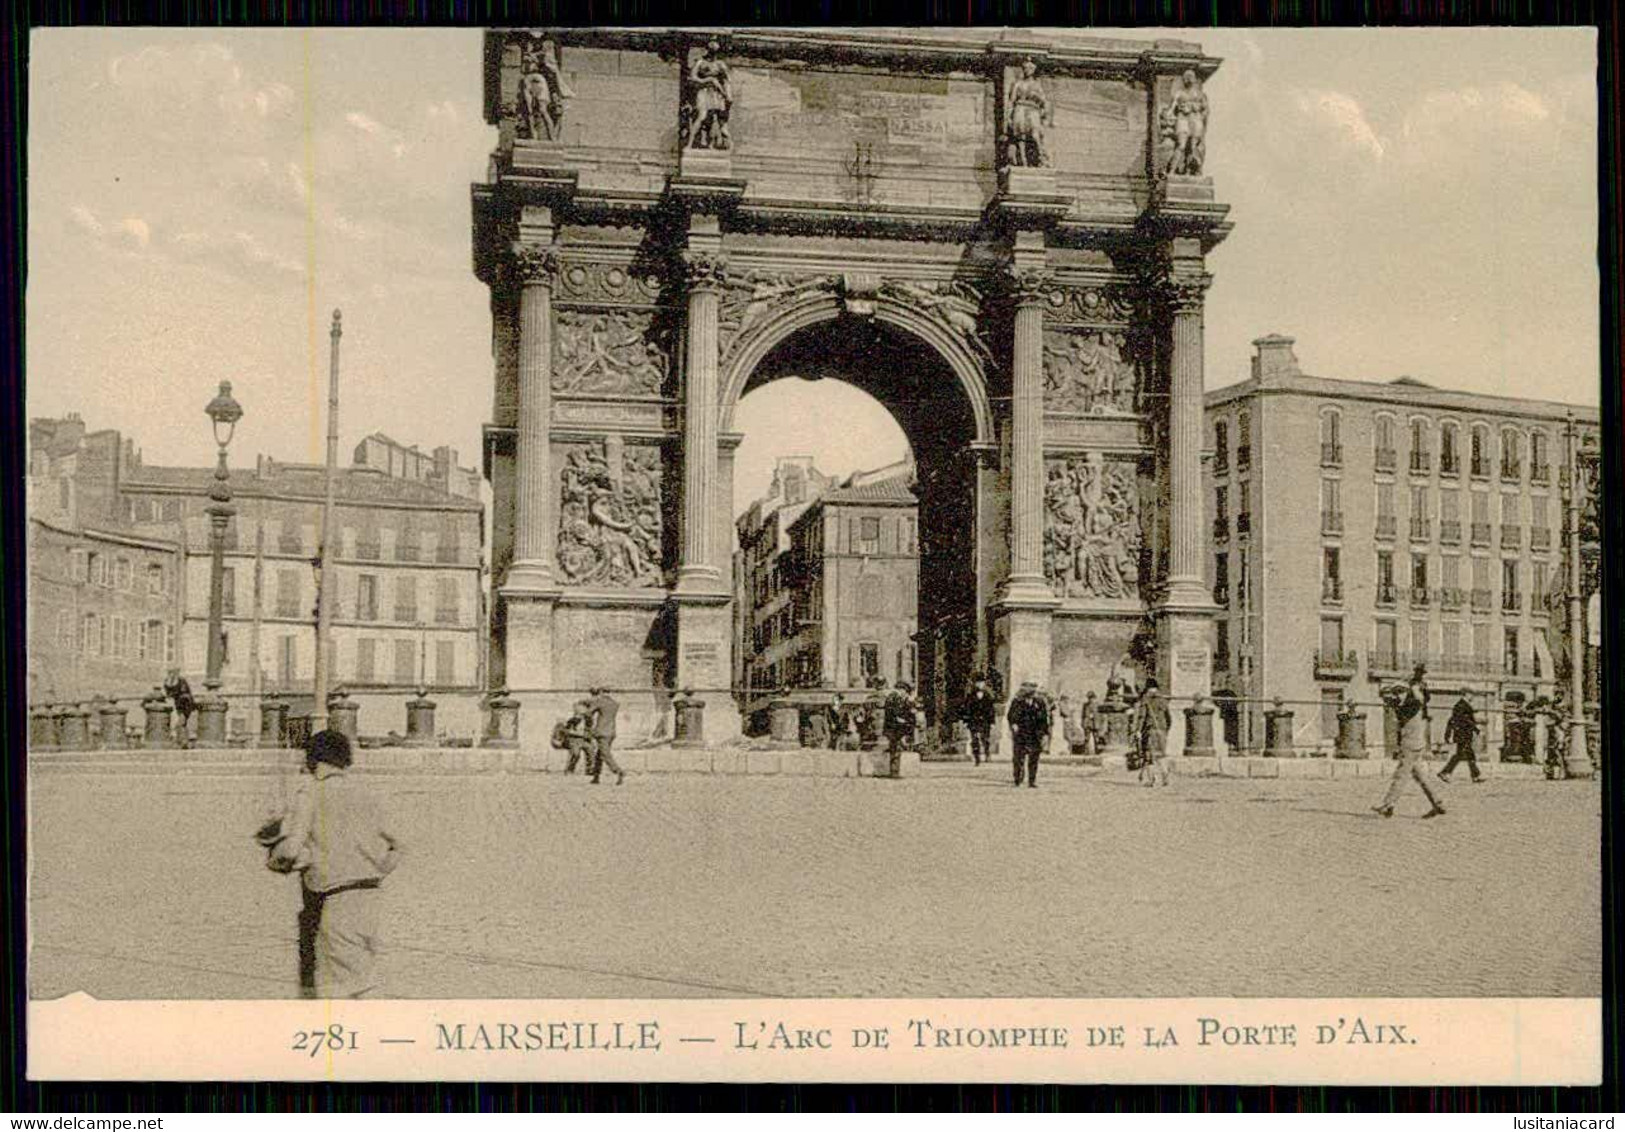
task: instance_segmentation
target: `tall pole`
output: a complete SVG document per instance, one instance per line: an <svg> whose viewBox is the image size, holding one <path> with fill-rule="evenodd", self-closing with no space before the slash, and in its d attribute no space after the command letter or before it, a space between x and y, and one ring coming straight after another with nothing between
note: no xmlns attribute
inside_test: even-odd
<svg viewBox="0 0 1625 1132"><path fill-rule="evenodd" d="M1569 739L1564 764L1565 776L1569 778L1591 778L1592 768L1588 754L1584 710L1584 655L1586 646L1583 621L1582 576L1582 555L1580 541L1581 479L1579 473L1579 438L1574 416L1570 413L1567 420L1566 441L1565 497L1568 543L1569 685Z"/></svg>
<svg viewBox="0 0 1625 1132"><path fill-rule="evenodd" d="M336 554L333 544L333 516L335 503L338 450L339 370L340 339L342 334L340 310L334 309L332 322L324 503L322 513L318 552L319 571L318 578L316 644L314 662L312 733L325 729L328 721L328 699L331 676L332 648L331 630L333 605L337 597Z"/></svg>

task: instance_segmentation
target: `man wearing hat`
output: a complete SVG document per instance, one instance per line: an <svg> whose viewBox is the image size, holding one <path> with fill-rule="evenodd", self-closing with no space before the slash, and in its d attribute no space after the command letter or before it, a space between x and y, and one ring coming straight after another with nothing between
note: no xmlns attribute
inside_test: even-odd
<svg viewBox="0 0 1625 1132"><path fill-rule="evenodd" d="M912 697L912 685L905 681L900 681L887 697L884 704L884 733L888 744L889 778L900 778L901 750L914 735L916 719L916 707Z"/></svg>
<svg viewBox="0 0 1625 1132"><path fill-rule="evenodd" d="M592 729L592 710L587 700L579 700L574 704L573 713L563 724L564 745L569 753L565 774L574 774L578 764L582 765L584 773L592 773L595 760L594 754L595 742Z"/></svg>
<svg viewBox="0 0 1625 1132"><path fill-rule="evenodd" d="M961 717L969 732L973 763L979 766L982 762L991 758L990 740L997 709L997 697L992 686L981 671L972 674L972 688L961 709Z"/></svg>
<svg viewBox="0 0 1625 1132"><path fill-rule="evenodd" d="M1139 780L1142 785L1153 786L1160 780L1162 786L1169 785L1169 771L1166 755L1167 738L1171 723L1171 712L1155 678L1149 678L1135 708L1132 729L1139 755Z"/></svg>
<svg viewBox="0 0 1625 1132"><path fill-rule="evenodd" d="M1430 788L1418 765L1428 748L1428 694L1425 665L1417 663L1409 684L1402 686L1392 685L1382 690L1382 698L1395 712L1399 728L1401 751L1399 761L1384 798L1373 810L1384 818L1392 817L1404 780L1413 777L1431 804L1431 809L1422 817L1429 818L1443 815L1446 811Z"/></svg>
<svg viewBox="0 0 1625 1132"><path fill-rule="evenodd" d="M1028 681L1021 685L1007 712L1007 719L1011 731L1013 752L1014 786L1022 786L1025 768L1026 785L1036 788L1036 775L1041 754L1048 745L1052 728L1051 714L1048 702L1039 692L1036 682Z"/></svg>
<svg viewBox="0 0 1625 1132"><path fill-rule="evenodd" d="M624 782L624 773L613 758L612 748L616 733L616 721L620 704L601 686L591 688L591 695L586 705L590 713L593 742L593 756L590 766L592 783L597 784L606 765L617 775L617 786Z"/></svg>

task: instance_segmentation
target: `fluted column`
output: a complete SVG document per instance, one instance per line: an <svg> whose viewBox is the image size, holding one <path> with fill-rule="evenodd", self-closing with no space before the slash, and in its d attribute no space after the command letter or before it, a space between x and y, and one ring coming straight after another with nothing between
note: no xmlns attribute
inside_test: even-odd
<svg viewBox="0 0 1625 1132"><path fill-rule="evenodd" d="M1201 475L1204 410L1203 341L1203 302L1208 276L1176 279L1168 287L1171 322L1171 351L1168 412L1168 466L1170 555L1165 604L1206 607L1212 603L1204 582L1204 494Z"/></svg>
<svg viewBox="0 0 1625 1132"><path fill-rule="evenodd" d="M518 417L514 559L503 587L505 593L538 593L553 590L552 566L555 525L550 451L552 289L559 265L555 251L545 246L514 244L512 263L520 285L518 372Z"/></svg>
<svg viewBox="0 0 1625 1132"><path fill-rule="evenodd" d="M718 322L720 291L725 275L725 261L719 254L691 251L685 258L685 276L688 288L684 418L684 490L682 559L679 571L679 590L713 592L721 587L714 511L718 479Z"/></svg>
<svg viewBox="0 0 1625 1132"><path fill-rule="evenodd" d="M1012 357L1011 529L1011 565L1006 597L1052 599L1053 594L1043 574L1044 478L1043 435L1044 420L1043 387L1043 305L1050 278L1046 271L1029 267L1013 274L1014 330Z"/></svg>

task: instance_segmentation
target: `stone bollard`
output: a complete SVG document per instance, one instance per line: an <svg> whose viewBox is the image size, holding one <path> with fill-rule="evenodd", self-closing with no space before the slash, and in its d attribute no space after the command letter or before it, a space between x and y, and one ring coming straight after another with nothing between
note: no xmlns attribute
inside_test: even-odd
<svg viewBox="0 0 1625 1132"><path fill-rule="evenodd" d="M1101 752L1103 756L1125 755L1131 747L1130 729L1131 725L1130 712L1122 702L1109 700L1100 704L1098 710L1104 733L1104 740Z"/></svg>
<svg viewBox="0 0 1625 1132"><path fill-rule="evenodd" d="M217 690L211 689L198 699L196 705L197 722L195 746L202 748L217 748L226 746L228 703Z"/></svg>
<svg viewBox="0 0 1625 1132"><path fill-rule="evenodd" d="M436 702L427 698L427 689L420 689L417 697L407 702L407 730L405 745L415 747L433 747L436 743L435 720Z"/></svg>
<svg viewBox="0 0 1625 1132"><path fill-rule="evenodd" d="M42 750L56 747L56 729L51 705L36 705L30 709L29 749L34 750Z"/></svg>
<svg viewBox="0 0 1625 1132"><path fill-rule="evenodd" d="M125 749L128 745L126 733L127 717L127 709L120 707L116 701L106 700L98 704L97 709L99 732L99 744L102 749Z"/></svg>
<svg viewBox="0 0 1625 1132"><path fill-rule="evenodd" d="M1274 709L1265 713L1266 719L1266 744L1265 757L1288 758L1296 758L1296 751L1293 744L1294 728L1294 711L1285 707L1281 698L1276 698Z"/></svg>
<svg viewBox="0 0 1625 1132"><path fill-rule="evenodd" d="M65 706L58 716L60 749L73 751L84 750L90 746L89 725L90 711L75 704L70 704Z"/></svg>
<svg viewBox="0 0 1625 1132"><path fill-rule="evenodd" d="M696 748L704 746L704 721L705 701L695 697L691 691L685 690L673 699L674 717L674 733L673 746L681 748Z"/></svg>
<svg viewBox="0 0 1625 1132"><path fill-rule="evenodd" d="M162 749L171 746L172 709L169 701L160 688L155 687L142 702L142 708L145 714L143 739L142 744L145 749Z"/></svg>
<svg viewBox="0 0 1625 1132"><path fill-rule="evenodd" d="M1365 759L1369 756L1365 745L1366 731L1366 717L1355 705L1351 704L1338 714L1338 731L1334 757L1341 759Z"/></svg>
<svg viewBox="0 0 1625 1132"><path fill-rule="evenodd" d="M882 744L884 721L884 697L874 696L865 701L863 722L860 732L861 748L868 750L878 749Z"/></svg>
<svg viewBox="0 0 1625 1132"><path fill-rule="evenodd" d="M261 748L282 748L286 741L289 704L274 692L262 697L260 707L261 721L258 744Z"/></svg>
<svg viewBox="0 0 1625 1132"><path fill-rule="evenodd" d="M1199 695L1191 707L1184 709L1186 724L1184 758L1215 758L1213 742L1213 717L1215 709L1207 697Z"/></svg>
<svg viewBox="0 0 1625 1132"><path fill-rule="evenodd" d="M770 702L769 708L771 741L777 746L796 747L801 746L800 723L800 708L791 700L775 700Z"/></svg>
<svg viewBox="0 0 1625 1132"><path fill-rule="evenodd" d="M359 705L348 697L343 690L335 691L329 698L328 707L328 729L344 734L353 746L358 743L358 721Z"/></svg>
<svg viewBox="0 0 1625 1132"><path fill-rule="evenodd" d="M514 748L518 747L520 702L509 695L506 689L500 689L491 693L487 703L488 715L485 732L481 740L481 746L493 748Z"/></svg>

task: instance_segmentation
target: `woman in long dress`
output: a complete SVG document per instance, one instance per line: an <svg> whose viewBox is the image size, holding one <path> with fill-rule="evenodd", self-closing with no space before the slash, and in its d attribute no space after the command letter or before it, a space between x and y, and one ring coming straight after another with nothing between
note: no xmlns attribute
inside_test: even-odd
<svg viewBox="0 0 1625 1132"><path fill-rule="evenodd" d="M1011 86L1006 119L1006 142L1008 163L1013 166L1040 167L1047 165L1044 131L1051 117L1050 106L1041 84L1036 77L1036 63L1028 58L1022 65L1022 77Z"/></svg>

